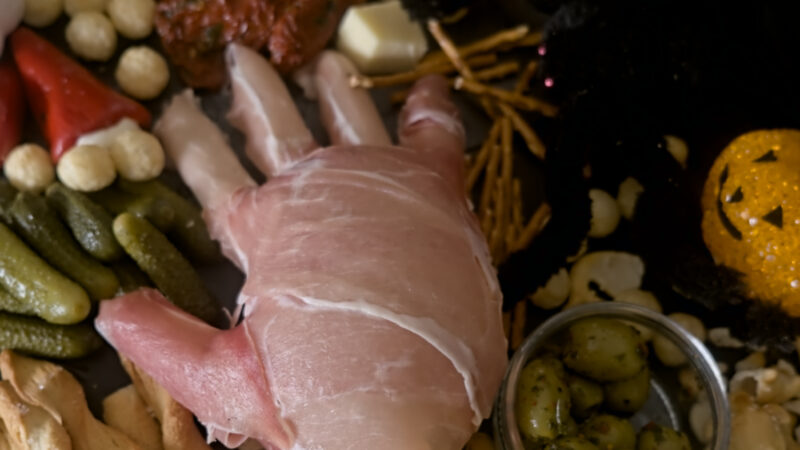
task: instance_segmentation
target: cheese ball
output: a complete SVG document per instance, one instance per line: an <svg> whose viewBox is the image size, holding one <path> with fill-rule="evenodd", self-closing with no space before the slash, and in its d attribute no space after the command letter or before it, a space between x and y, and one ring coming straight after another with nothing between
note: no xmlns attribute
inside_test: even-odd
<svg viewBox="0 0 800 450"><path fill-rule="evenodd" d="M153 29L155 12L156 6L154 0L110 0L107 7L107 11L114 26L121 35L130 39L142 39L150 35Z"/></svg>
<svg viewBox="0 0 800 450"><path fill-rule="evenodd" d="M161 94L168 84L170 75L166 60L156 51L146 46L130 47L123 52L116 69L115 74L116 81L124 92L132 97L142 100L152 99Z"/></svg>
<svg viewBox="0 0 800 450"><path fill-rule="evenodd" d="M45 149L38 145L34 144L23 144L13 149L7 157L3 167L4 171L6 177L13 186L19 190L37 193L42 191L54 181L54 168L49 154Z"/></svg>
<svg viewBox="0 0 800 450"><path fill-rule="evenodd" d="M80 145L74 147L62 156L57 165L58 178L68 187L74 190L85 192L91 192L100 190L110 185L116 177L116 170L108 149L102 147L90 145Z"/></svg>
<svg viewBox="0 0 800 450"><path fill-rule="evenodd" d="M73 16L66 28L66 39L72 51L83 59L94 61L107 61L113 55L117 45L117 37L116 32L110 20L104 14L94 11L84 11Z"/></svg>
<svg viewBox="0 0 800 450"><path fill-rule="evenodd" d="M110 147L111 157L120 176L125 179L133 181L146 181L157 177L164 169L165 158L163 149L157 138L151 134L142 130L128 130L122 132L115 138Z"/></svg>
<svg viewBox="0 0 800 450"><path fill-rule="evenodd" d="M45 27L51 25L58 19L62 12L64 7L63 0L25 0L25 10L23 20L25 24L34 27Z"/></svg>
<svg viewBox="0 0 800 450"><path fill-rule="evenodd" d="M64 7L66 14L72 17L78 13L88 11L103 12L106 7L107 0L64 0Z"/></svg>

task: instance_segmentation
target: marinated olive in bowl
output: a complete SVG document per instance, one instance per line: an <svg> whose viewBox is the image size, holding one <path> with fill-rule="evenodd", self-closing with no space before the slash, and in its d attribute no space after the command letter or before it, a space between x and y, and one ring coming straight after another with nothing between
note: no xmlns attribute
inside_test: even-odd
<svg viewBox="0 0 800 450"><path fill-rule="evenodd" d="M645 326L655 334L676 345L694 368L703 383L712 405L716 433L711 449L726 449L730 426L729 410L724 392L724 383L712 357L699 341L679 325L660 314L635 305L618 303L603 303L580 306L557 314L534 331L513 358L495 407L494 424L499 449L527 450L588 449L621 450L688 450L692 448L689 437L680 430L686 422L685 415L663 387L664 366L650 363L652 348L637 328Z"/></svg>

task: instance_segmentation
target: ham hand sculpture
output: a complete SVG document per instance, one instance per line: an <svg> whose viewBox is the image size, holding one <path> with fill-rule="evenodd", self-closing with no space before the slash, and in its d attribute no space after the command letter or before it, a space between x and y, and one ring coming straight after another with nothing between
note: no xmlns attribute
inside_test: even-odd
<svg viewBox="0 0 800 450"><path fill-rule="evenodd" d="M323 120L333 145L321 149L301 119L283 82L266 60L253 51L234 45L226 53L234 99L229 119L248 136L247 156L270 180L260 187L247 174L215 125L202 114L190 90L174 97L155 128L182 176L202 204L213 236L221 242L225 254L248 276L239 298L242 320L233 329L218 330L176 308L155 290L143 290L102 303L96 326L116 349L164 386L206 426L210 437L232 448L251 437L269 449L303 449L460 450L490 409L508 361L501 317L501 295L487 247L463 191L464 130L443 78L425 78L413 88L399 120L399 145L394 147L367 92L349 87L353 66L341 55L329 51L318 58L313 75Z"/></svg>

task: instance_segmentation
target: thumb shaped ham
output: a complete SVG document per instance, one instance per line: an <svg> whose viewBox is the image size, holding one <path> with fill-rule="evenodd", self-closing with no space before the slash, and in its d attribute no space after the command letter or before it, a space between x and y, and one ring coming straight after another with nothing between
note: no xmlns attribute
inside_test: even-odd
<svg viewBox="0 0 800 450"><path fill-rule="evenodd" d="M315 79L323 121L333 145L320 148L303 122L279 76L261 56L245 48L232 45L226 54L235 98L229 119L248 136L247 156L270 180L260 187L249 177L215 125L202 114L191 92L176 95L155 128L188 185L202 203L212 235L221 242L225 254L248 275L239 298L243 318L230 330L218 330L177 309L154 290L144 290L102 303L96 326L111 344L162 385L206 426L210 437L232 448L253 437L268 449L329 449L434 450L460 449L488 413L508 361L500 311L501 295L488 250L463 192L464 130L443 78L423 78L413 89L399 121L400 146L393 146L366 91L350 88L347 78L356 71L347 59L333 52L323 53L316 62Z"/></svg>

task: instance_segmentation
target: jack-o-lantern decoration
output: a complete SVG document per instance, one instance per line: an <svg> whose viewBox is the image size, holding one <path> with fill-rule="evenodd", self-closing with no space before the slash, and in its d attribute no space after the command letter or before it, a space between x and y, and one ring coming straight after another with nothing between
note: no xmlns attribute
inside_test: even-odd
<svg viewBox="0 0 800 450"><path fill-rule="evenodd" d="M705 184L702 200L704 210L702 226L704 240L716 262L741 272L751 297L779 304L791 316L800 317L800 130L758 130L741 136L725 148L714 163Z"/></svg>

